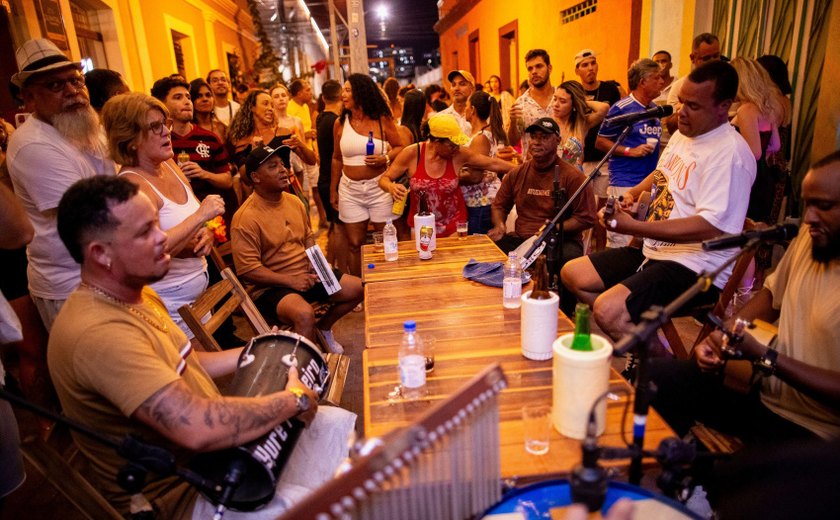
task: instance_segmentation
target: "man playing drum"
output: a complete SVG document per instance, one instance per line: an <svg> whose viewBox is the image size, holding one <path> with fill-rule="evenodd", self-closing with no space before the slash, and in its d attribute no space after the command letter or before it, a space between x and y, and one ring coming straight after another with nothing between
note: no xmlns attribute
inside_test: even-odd
<svg viewBox="0 0 840 520"><path fill-rule="evenodd" d="M328 443L317 448L323 465L296 483L279 482L274 500L261 512L248 514L247 518L274 518L304 491L325 481L346 453L346 436L353 428L355 415L337 408L326 407L317 412L317 395L300 382L296 369L290 368L285 390L254 398L223 397L211 379L234 372L240 349L217 353L192 351L184 333L171 321L160 298L147 285L164 277L170 265L166 236L158 226L157 213L151 201L130 182L122 178L96 177L77 182L65 193L58 207L58 229L62 240L81 268L81 286L71 294L57 317L50 336L48 363L65 415L101 433L119 438L132 434L172 451L180 463L190 452L220 450L260 438L282 422L296 416L309 427L298 446L299 451L308 437L329 435ZM159 518L207 518L214 508L185 483L172 478L149 474L141 495L130 496L116 484L117 472L126 462L109 447L100 445L83 436L75 436L76 443L91 464L95 484L121 513L136 512L151 504ZM236 518L239 513L228 513L225 518ZM287 468L295 464L294 455Z"/></svg>

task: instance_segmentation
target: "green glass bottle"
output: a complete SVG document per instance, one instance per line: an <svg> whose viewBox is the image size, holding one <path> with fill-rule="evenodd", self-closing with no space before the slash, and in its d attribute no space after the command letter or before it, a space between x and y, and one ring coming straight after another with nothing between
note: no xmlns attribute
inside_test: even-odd
<svg viewBox="0 0 840 520"><path fill-rule="evenodd" d="M584 303L577 303L575 311L575 329L573 341L571 347L572 350L585 351L593 351L591 340L590 329L590 306Z"/></svg>

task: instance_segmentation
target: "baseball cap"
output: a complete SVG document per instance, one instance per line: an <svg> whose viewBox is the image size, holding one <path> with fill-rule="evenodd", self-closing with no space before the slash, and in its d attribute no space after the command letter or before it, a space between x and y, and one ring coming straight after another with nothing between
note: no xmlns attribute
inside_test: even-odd
<svg viewBox="0 0 840 520"><path fill-rule="evenodd" d="M586 59L591 58L595 58L597 55L593 50L589 49L583 49L575 55L574 59L575 63L575 68L577 68L580 63Z"/></svg>
<svg viewBox="0 0 840 520"><path fill-rule="evenodd" d="M524 130L526 133L530 133L538 131L548 134L560 135L560 130L558 124L551 118L545 117L536 120Z"/></svg>
<svg viewBox="0 0 840 520"><path fill-rule="evenodd" d="M448 73L447 78L451 84L455 76L461 75L466 81L474 87L475 86L475 82L474 78L470 72L465 70L454 70Z"/></svg>
<svg viewBox="0 0 840 520"><path fill-rule="evenodd" d="M430 136L441 139L444 138L448 139L453 143L457 145L462 146L469 142L469 137L462 132L460 126L454 116L450 114L437 113L428 120L430 133Z"/></svg>
<svg viewBox="0 0 840 520"><path fill-rule="evenodd" d="M290 158L291 148L287 146L283 145L276 148L272 148L269 146L262 146L254 148L249 154L246 160L246 175L254 172L273 155L278 154L286 168L288 168L290 164Z"/></svg>

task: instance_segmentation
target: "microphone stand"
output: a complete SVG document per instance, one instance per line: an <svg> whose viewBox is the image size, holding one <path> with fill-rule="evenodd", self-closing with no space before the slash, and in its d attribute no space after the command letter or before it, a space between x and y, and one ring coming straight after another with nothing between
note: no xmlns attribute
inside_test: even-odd
<svg viewBox="0 0 840 520"><path fill-rule="evenodd" d="M617 138L610 149L592 171L587 175L585 180L571 196L569 196L562 208L555 215L551 222L545 226L538 237L523 256L523 268L529 266L534 260L549 236L557 225L562 229L562 218L573 204L578 198L587 185L600 175L600 169L608 160L613 155L615 150L626 137L632 129L632 125L628 125Z"/></svg>
<svg viewBox="0 0 840 520"><path fill-rule="evenodd" d="M642 314L640 322L621 338L614 348L614 354L621 355L635 349L639 361L636 378L634 399L633 442L632 446L635 452L631 460L629 475L629 483L637 485L641 482L642 472L643 445L649 405L656 390L649 380L648 368L649 358L648 346L651 338L655 335L657 330L681 308L697 295L708 290L717 276L746 252L756 248L761 241L755 238L750 240L738 254L734 255L717 268L710 272L702 271L696 282L678 297L665 307L654 305Z"/></svg>
<svg viewBox="0 0 840 520"><path fill-rule="evenodd" d="M130 435L120 439L103 434L78 422L34 404L0 386L0 397L17 406L61 424L115 450L122 457L129 462L118 472L117 483L130 494L139 493L145 485L146 473L150 471L161 476L175 475L196 488L213 490L226 499L232 495L232 491L227 489L232 485L238 485L238 481L219 484L205 479L197 473L177 465L174 455L167 449L146 443ZM219 507L228 507L223 501Z"/></svg>
<svg viewBox="0 0 840 520"><path fill-rule="evenodd" d="M563 231L561 222L557 221L554 225L546 228L550 231L548 232L545 252L547 269L550 274L548 286L549 290L559 294L559 273L560 269L563 244ZM552 196L554 203L554 211L562 215L561 209L564 205L565 195L565 189L560 186L560 166L555 164Z"/></svg>

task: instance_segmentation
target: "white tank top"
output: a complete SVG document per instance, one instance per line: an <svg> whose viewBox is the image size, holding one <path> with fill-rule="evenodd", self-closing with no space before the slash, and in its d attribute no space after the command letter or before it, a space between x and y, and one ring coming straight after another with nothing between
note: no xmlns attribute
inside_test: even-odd
<svg viewBox="0 0 840 520"><path fill-rule="evenodd" d="M120 177L126 173L132 173L144 180L163 202L158 214L161 230L166 231L176 226L198 210L200 205L194 194L171 167L167 161L164 165L168 168L170 173L176 177L186 193L187 199L185 203L179 204L166 197L141 175L137 171L125 170L119 173ZM200 257L180 258L172 257L169 271L165 277L151 286L157 293L180 285L207 270L206 258Z"/></svg>
<svg viewBox="0 0 840 520"><path fill-rule="evenodd" d="M370 136L364 136L355 131L350 123L350 118L346 117L339 145L342 155L342 159L343 165L361 166L365 166L366 148ZM390 145L381 139L374 137L374 155L383 154L387 153L390 149Z"/></svg>

